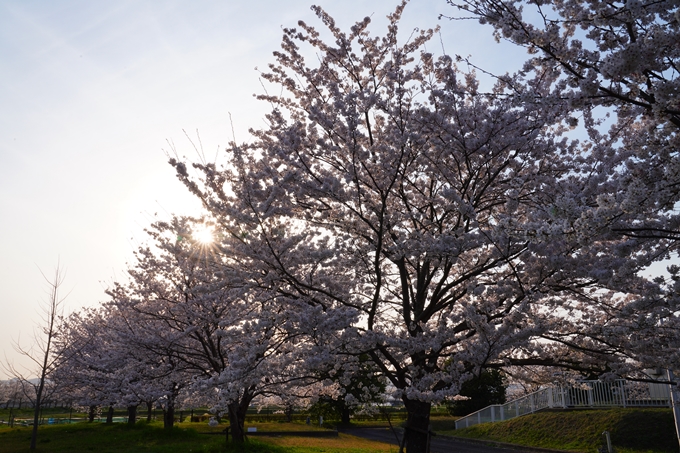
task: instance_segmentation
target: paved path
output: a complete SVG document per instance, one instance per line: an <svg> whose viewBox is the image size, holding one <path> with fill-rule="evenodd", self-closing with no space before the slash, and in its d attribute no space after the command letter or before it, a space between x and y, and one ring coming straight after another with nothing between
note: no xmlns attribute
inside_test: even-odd
<svg viewBox="0 0 680 453"><path fill-rule="evenodd" d="M509 448L502 448L491 446L487 446L480 442L468 442L455 439L451 437L446 437L432 436L431 443L430 453L502 453L521 452L526 453L527 449L522 449L520 446L515 449ZM398 445L394 432L388 428L358 428L356 429L341 429L340 432L372 440Z"/></svg>

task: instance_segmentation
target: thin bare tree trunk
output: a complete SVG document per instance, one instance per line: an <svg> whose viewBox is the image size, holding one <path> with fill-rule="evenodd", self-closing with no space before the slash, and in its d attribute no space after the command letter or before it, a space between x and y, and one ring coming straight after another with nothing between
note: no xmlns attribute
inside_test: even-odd
<svg viewBox="0 0 680 453"><path fill-rule="evenodd" d="M11 363L2 364L5 369L24 386L24 389L31 388L35 391L34 413L30 449L36 450L37 435L42 407L45 402L50 396L51 392L46 393L46 383L59 358L53 351L53 343L58 330L58 324L62 310L61 306L65 298L60 298L59 291L64 279L63 272L57 263L53 278L49 279L41 272L48 285L48 298L42 306L42 322L38 324L38 328L33 340L33 344L27 348L23 347L17 340L13 346L18 353L28 358L36 365L37 369L21 371ZM38 383L33 382L31 375L38 377ZM21 399L19 404L21 408Z"/></svg>

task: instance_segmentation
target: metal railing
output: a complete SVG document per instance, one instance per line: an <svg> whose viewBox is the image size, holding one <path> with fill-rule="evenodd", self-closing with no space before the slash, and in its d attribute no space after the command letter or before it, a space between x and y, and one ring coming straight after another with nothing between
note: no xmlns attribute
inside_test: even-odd
<svg viewBox="0 0 680 453"><path fill-rule="evenodd" d="M624 380L608 381L584 381L570 386L558 385L543 388L537 391L501 405L492 405L461 418L456 421L456 429L464 428L478 424L507 420L548 408L624 407L671 407L669 388L667 384L633 382Z"/></svg>

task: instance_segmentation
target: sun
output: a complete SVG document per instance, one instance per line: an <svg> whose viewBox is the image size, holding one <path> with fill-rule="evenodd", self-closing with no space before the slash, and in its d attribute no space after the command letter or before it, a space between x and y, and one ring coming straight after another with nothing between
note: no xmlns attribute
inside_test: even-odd
<svg viewBox="0 0 680 453"><path fill-rule="evenodd" d="M192 235L195 240L205 245L213 243L215 239L214 234L214 229L210 225L204 224L199 224L194 228Z"/></svg>

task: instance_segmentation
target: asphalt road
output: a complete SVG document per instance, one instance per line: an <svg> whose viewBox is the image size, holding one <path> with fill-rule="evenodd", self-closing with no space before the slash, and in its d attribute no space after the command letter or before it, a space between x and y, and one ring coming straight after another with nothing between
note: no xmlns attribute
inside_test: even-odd
<svg viewBox="0 0 680 453"><path fill-rule="evenodd" d="M510 449L488 446L481 443L460 441L449 437L443 437L433 436L431 439L430 453L502 453L521 452L526 453L526 449ZM388 428L361 428L357 429L340 429L341 432L355 436L387 443L398 445L394 432Z"/></svg>

